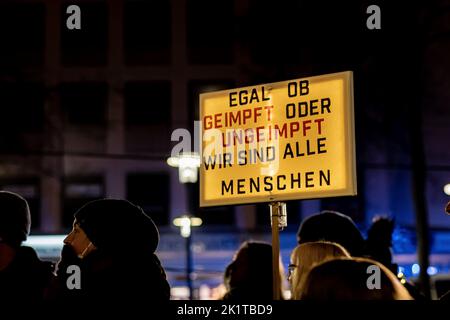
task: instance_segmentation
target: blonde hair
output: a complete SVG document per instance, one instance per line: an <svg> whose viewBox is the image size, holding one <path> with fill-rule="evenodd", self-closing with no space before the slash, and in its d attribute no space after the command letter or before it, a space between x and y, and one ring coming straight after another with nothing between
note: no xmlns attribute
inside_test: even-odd
<svg viewBox="0 0 450 320"><path fill-rule="evenodd" d="M300 298L302 300L327 301L358 300L413 300L407 289L403 286L393 273L382 264L371 259L363 258L338 258L333 260L327 261L318 265L311 270L304 285L304 289ZM368 268L373 266L378 267L380 272L380 288L370 289L367 284L369 275Z"/></svg>
<svg viewBox="0 0 450 320"><path fill-rule="evenodd" d="M311 242L298 245L291 253L291 263L295 269L294 270L289 281L291 285L291 299L296 300L300 299L307 276L310 270L316 265L328 260L340 257L350 257L350 255L344 247L336 243L321 241L316 242Z"/></svg>

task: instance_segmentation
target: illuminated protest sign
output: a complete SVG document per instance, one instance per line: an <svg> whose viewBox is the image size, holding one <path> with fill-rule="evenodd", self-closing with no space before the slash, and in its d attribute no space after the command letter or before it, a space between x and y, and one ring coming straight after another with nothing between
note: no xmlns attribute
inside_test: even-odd
<svg viewBox="0 0 450 320"><path fill-rule="evenodd" d="M308 199L356 194L356 182L353 101L353 88L352 71L332 74L201 94L200 99L200 113L202 148L200 174L200 206L207 206L279 201L295 199Z"/></svg>

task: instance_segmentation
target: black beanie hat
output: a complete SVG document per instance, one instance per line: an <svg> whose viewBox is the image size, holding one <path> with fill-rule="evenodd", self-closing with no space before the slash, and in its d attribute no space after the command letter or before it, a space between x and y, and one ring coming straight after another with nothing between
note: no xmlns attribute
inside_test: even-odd
<svg viewBox="0 0 450 320"><path fill-rule="evenodd" d="M323 211L307 218L306 218L300 226L297 233L297 240L299 244L306 243L306 242L325 241L335 242L343 246L353 256L362 256L364 252L364 239L360 231L351 218L341 213L333 211Z"/></svg>
<svg viewBox="0 0 450 320"><path fill-rule="evenodd" d="M90 240L97 248L105 251L114 252L120 250L134 251L139 250L154 253L159 243L159 233L157 228L152 219L139 207L126 200L112 199L102 199L89 202L79 209L75 214L76 221L86 234Z"/></svg>
<svg viewBox="0 0 450 320"><path fill-rule="evenodd" d="M27 201L21 196L15 193L7 191L0 191L0 237L4 242L12 244L20 244L21 242L26 240L30 230L31 220L29 207Z"/></svg>

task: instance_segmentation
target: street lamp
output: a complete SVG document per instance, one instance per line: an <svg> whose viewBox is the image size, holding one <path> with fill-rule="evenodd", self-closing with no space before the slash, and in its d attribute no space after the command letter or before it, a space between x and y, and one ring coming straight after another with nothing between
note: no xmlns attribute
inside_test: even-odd
<svg viewBox="0 0 450 320"><path fill-rule="evenodd" d="M186 214L173 220L173 224L178 227L180 227L181 236L185 238L186 252L186 275L189 292L189 299L193 300L192 272L193 268L191 244L192 244L191 227L196 227L202 225L202 220L197 217L193 217L194 207L192 200L192 186L187 185L196 183L198 179L198 169L200 166L200 156L196 153L183 153L177 156L173 156L167 159L167 164L173 167L178 167L180 183L185 184L188 192L188 214Z"/></svg>
<svg viewBox="0 0 450 320"><path fill-rule="evenodd" d="M177 156L173 156L167 159L167 165L174 167L178 167L179 173L179 179L180 183L197 183L198 169L200 166L200 156L196 153L184 153Z"/></svg>
<svg viewBox="0 0 450 320"><path fill-rule="evenodd" d="M202 225L202 219L197 217L193 217L189 215L183 215L183 216L176 218L173 220L173 224L178 227L180 227L180 233L182 237L187 238L191 236L191 227L197 227Z"/></svg>

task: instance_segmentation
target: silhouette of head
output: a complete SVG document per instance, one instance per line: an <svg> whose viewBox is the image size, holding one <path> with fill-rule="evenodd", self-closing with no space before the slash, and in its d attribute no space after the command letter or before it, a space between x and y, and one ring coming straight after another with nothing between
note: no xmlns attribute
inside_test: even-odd
<svg viewBox="0 0 450 320"><path fill-rule="evenodd" d="M126 200L112 199L102 199L92 201L83 206L75 214L75 221L86 234L89 239L99 250L112 252L131 251L143 250L147 252L154 253L159 243L159 233L157 228L152 219L139 207Z"/></svg>
<svg viewBox="0 0 450 320"><path fill-rule="evenodd" d="M226 299L259 298L266 300L271 300L273 296L272 283L272 246L268 243L261 242L245 241L240 247L236 253L232 262L226 267L224 278L226 286L230 293L226 294Z"/></svg>
<svg viewBox="0 0 450 320"><path fill-rule="evenodd" d="M332 211L323 211L307 218L306 218L300 226L297 235L297 240L299 244L310 242L325 241L337 243L341 245L353 256L362 256L364 251L364 240L361 233L351 218L343 214Z"/></svg>
<svg viewBox="0 0 450 320"><path fill-rule="evenodd" d="M392 263L393 254L392 253L392 235L394 228L394 221L386 217L378 216L374 218L372 223L368 231L368 236L366 242L366 254L371 258L381 263L387 267L393 272L396 273L397 271L397 265Z"/></svg>
<svg viewBox="0 0 450 320"><path fill-rule="evenodd" d="M19 195L15 193L7 191L0 191L0 241L8 244L12 246L20 246L21 243L26 240L29 233L30 232L31 220L29 207L27 201Z"/></svg>
<svg viewBox="0 0 450 320"><path fill-rule="evenodd" d="M270 280L272 277L272 248L270 244L262 242L258 242L246 241L241 245L236 254L233 261L231 263L227 268L229 278L230 286L233 287L244 284L251 283L256 283L261 281L261 277L265 277L270 276Z"/></svg>

